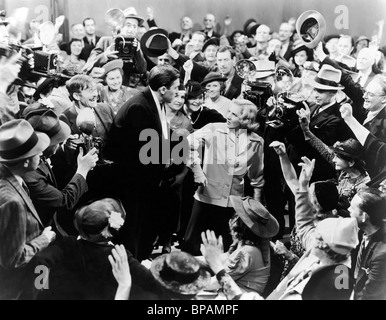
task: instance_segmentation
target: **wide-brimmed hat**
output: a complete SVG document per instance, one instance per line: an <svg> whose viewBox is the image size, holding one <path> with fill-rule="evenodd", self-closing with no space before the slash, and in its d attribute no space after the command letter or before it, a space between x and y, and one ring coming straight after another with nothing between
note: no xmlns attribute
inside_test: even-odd
<svg viewBox="0 0 386 320"><path fill-rule="evenodd" d="M220 40L217 38L213 37L211 38L204 43L202 50L202 52L205 52L206 48L211 45L213 45L219 47L220 45Z"/></svg>
<svg viewBox="0 0 386 320"><path fill-rule="evenodd" d="M344 89L344 87L339 84L341 80L342 75L342 71L335 68L329 65L323 65L321 69L315 79L310 81L310 85L317 89L324 90L338 91Z"/></svg>
<svg viewBox="0 0 386 320"><path fill-rule="evenodd" d="M104 65L103 64L104 71L105 69L103 76L101 77L106 77L108 73L116 69L123 69L123 66L124 64L122 59L115 59L110 61Z"/></svg>
<svg viewBox="0 0 386 320"><path fill-rule="evenodd" d="M215 81L223 82L227 81L227 78L222 76L220 73L216 72L210 72L205 76L204 80L201 84L202 87L205 88L207 84L208 84Z"/></svg>
<svg viewBox="0 0 386 320"><path fill-rule="evenodd" d="M346 266L342 264L335 264L321 267L312 272L311 276L303 290L302 295L302 300L349 300L353 290L355 281L350 275L350 269ZM347 284L347 286L336 286L337 283Z"/></svg>
<svg viewBox="0 0 386 320"><path fill-rule="evenodd" d="M315 231L315 235L320 234L324 242L328 245L330 249L336 253L343 255L348 255L352 250L356 248L359 243L358 236L359 229L356 218L344 218L340 217L338 218L329 218L319 221Z"/></svg>
<svg viewBox="0 0 386 320"><path fill-rule="evenodd" d="M186 88L186 96L187 100L192 99L194 99L206 92L206 89L201 86L200 83L193 81L191 81L187 83Z"/></svg>
<svg viewBox="0 0 386 320"><path fill-rule="evenodd" d="M138 16L138 14L135 8L133 7L129 7L123 11L125 18L132 18L137 20L139 26L142 26L145 20L142 17Z"/></svg>
<svg viewBox="0 0 386 320"><path fill-rule="evenodd" d="M91 201L77 210L74 217L74 224L80 236L88 238L91 236L99 235L103 232L107 230L110 232L115 230L116 233L122 226L126 217L126 213L120 200L113 198L105 198Z"/></svg>
<svg viewBox="0 0 386 320"><path fill-rule="evenodd" d="M262 238L271 238L277 235L279 231L279 224L277 221L260 202L250 197L230 196L230 200L233 207L237 214L242 220L249 229L256 235Z"/></svg>
<svg viewBox="0 0 386 320"><path fill-rule="evenodd" d="M0 163L9 163L27 159L42 153L50 144L50 138L44 133L36 132L28 121L19 119L13 120L4 124L0 127Z"/></svg>
<svg viewBox="0 0 386 320"><path fill-rule="evenodd" d="M45 108L41 105L37 105L38 109L29 111L24 118L31 124L35 131L44 133L48 135L50 139L50 145L55 145L63 142L68 139L71 134L71 130L69 126L64 122L60 120L53 110Z"/></svg>
<svg viewBox="0 0 386 320"><path fill-rule="evenodd" d="M320 41L324 38L326 31L326 22L323 16L318 11L312 10L308 10L301 14L296 23L296 30L299 35L301 40L308 48L312 49L316 48Z"/></svg>
<svg viewBox="0 0 386 320"><path fill-rule="evenodd" d="M211 276L209 272L196 258L189 254L184 252L176 252L162 255L153 260L150 270L154 277L163 287L172 292L182 296L194 296L200 291L206 288L210 283Z"/></svg>
<svg viewBox="0 0 386 320"><path fill-rule="evenodd" d="M168 43L168 39L169 35L167 31L163 29L159 28L154 29L150 30L143 35L141 39L141 48L144 54L149 57L157 57L161 56L167 52L169 47Z"/></svg>
<svg viewBox="0 0 386 320"><path fill-rule="evenodd" d="M267 60L256 60L258 61L253 61L254 66L255 64L256 70L255 77L256 79L260 79L265 78L274 74L275 74L276 69L275 62Z"/></svg>

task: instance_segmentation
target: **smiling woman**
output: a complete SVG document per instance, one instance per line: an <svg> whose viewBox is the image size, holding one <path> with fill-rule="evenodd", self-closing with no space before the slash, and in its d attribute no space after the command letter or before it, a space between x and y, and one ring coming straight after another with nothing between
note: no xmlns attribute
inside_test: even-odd
<svg viewBox="0 0 386 320"><path fill-rule="evenodd" d="M224 237L224 249L227 250L232 242L228 222L234 213L230 200L231 195L244 196L244 177L248 176L254 191L254 198L260 201L261 191L264 184L263 171L263 139L255 132L259 125L255 123L257 107L248 100L235 100L230 109L227 119L227 123L212 123L195 132L188 137L191 153L187 165L192 169L196 183L200 185L195 195L195 201L191 218L185 236L185 245L184 250L198 256L201 233L206 230L211 230ZM199 148L200 144L205 150L202 169Z"/></svg>

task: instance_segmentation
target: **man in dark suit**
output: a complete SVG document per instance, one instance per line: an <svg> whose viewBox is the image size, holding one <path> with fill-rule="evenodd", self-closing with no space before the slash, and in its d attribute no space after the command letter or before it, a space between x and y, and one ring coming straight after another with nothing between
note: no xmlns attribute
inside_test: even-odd
<svg viewBox="0 0 386 320"><path fill-rule="evenodd" d="M225 83L226 87L224 96L231 100L236 99L240 96L241 92L241 87L243 83L244 79L241 78L236 72L235 66L236 64L236 53L232 47L226 46L221 46L217 53L217 62L219 70L223 77L227 77L227 81Z"/></svg>
<svg viewBox="0 0 386 320"><path fill-rule="evenodd" d="M340 108L342 104L337 98L338 92L345 88L339 84L342 76L342 72L329 65L323 65L319 73L310 84L314 87L315 99L316 103L301 118L302 122L304 117L308 118L309 127L312 132L327 145L331 146L338 141L343 141L354 137L351 131L345 123L340 114ZM321 181L335 178L336 174L335 169L315 150L306 143L303 136L298 134L297 129L291 133L289 151L291 162L295 165L300 162L302 155L316 160L316 164L313 179L313 181Z"/></svg>
<svg viewBox="0 0 386 320"><path fill-rule="evenodd" d="M48 147L50 139L46 134L35 132L30 124L24 120L13 120L0 127L0 284L0 300L7 299L18 299L23 289L27 266L36 253L47 247L55 239L55 234L50 227L45 229L29 196L29 191L23 179L26 173L37 169L41 153Z"/></svg>
<svg viewBox="0 0 386 320"><path fill-rule="evenodd" d="M289 61L291 54L293 43L291 40L292 35L294 30L292 25L286 22L285 22L281 24L279 31L279 39L282 43L282 47L280 55L282 57L286 60Z"/></svg>
<svg viewBox="0 0 386 320"><path fill-rule="evenodd" d="M100 37L95 34L95 29L96 31L95 24L95 20L92 18L85 18L83 21L83 25L86 33L85 37L83 39L85 46L83 50L83 59L87 60L88 59L90 55L92 50L93 50L100 39Z"/></svg>
<svg viewBox="0 0 386 320"><path fill-rule="evenodd" d="M122 200L127 213L126 222L120 233L120 239L138 260L143 260L149 258L157 235L160 217L159 208L162 202L161 187L165 166L168 162L168 151L164 152L163 148L168 141L170 135L166 120L164 108L164 103L170 103L178 92L180 83L178 71L170 66L156 66L149 72L149 86L122 106L115 119L110 131L107 152L116 165L116 172L115 181L117 194Z"/></svg>
<svg viewBox="0 0 386 320"><path fill-rule="evenodd" d="M98 157L96 153L96 149L91 150L88 154L83 157L83 152L80 153L77 160L77 170L70 182L63 190L59 190L57 185L56 178L52 170L50 162L50 157L54 155L60 147L59 145L69 138L71 131L67 124L59 120L56 114L51 110L38 105L36 109L31 111L27 114L25 119L32 125L35 131L45 133L50 137L50 146L43 152L43 156L37 170L30 172L25 175L25 180L31 194L31 198L37 210L42 221L45 226L54 225L53 221L55 213L59 210L69 211L74 209L81 197L87 192L88 188L86 180L88 172L95 167Z"/></svg>
<svg viewBox="0 0 386 320"><path fill-rule="evenodd" d="M386 234L384 222L386 215L386 197L380 190L370 188L359 191L351 201L351 205L349 209L351 217L356 219L359 227L364 233L363 239L359 249L355 271L356 285L354 291L354 300L386 300Z"/></svg>
<svg viewBox="0 0 386 320"><path fill-rule="evenodd" d="M208 13L204 18L204 24L205 28L202 30L200 31L203 32L206 36L205 42L206 41L214 37L219 39L222 36L215 31L216 23L216 19L214 15L210 13Z"/></svg>

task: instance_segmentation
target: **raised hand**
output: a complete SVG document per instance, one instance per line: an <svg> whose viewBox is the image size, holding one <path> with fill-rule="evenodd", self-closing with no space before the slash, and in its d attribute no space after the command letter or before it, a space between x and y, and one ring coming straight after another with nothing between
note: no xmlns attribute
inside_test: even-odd
<svg viewBox="0 0 386 320"><path fill-rule="evenodd" d="M346 103L341 106L340 111L342 117L345 121L348 120L353 117L353 113L352 106L350 104Z"/></svg>
<svg viewBox="0 0 386 320"><path fill-rule="evenodd" d="M299 166L302 167L302 170L299 178L299 182L302 187L304 192L304 188L308 188L310 182L314 171L315 165L315 159L312 160L312 161L306 157L302 157L302 163L299 163Z"/></svg>
<svg viewBox="0 0 386 320"><path fill-rule="evenodd" d="M277 141L275 141L271 143L270 147L272 147L279 156L284 156L288 153L286 153L286 148L284 143Z"/></svg>

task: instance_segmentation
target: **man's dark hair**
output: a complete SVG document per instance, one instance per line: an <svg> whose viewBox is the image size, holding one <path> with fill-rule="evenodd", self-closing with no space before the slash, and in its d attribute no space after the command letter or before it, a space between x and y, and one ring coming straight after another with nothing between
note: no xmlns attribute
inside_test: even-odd
<svg viewBox="0 0 386 320"><path fill-rule="evenodd" d="M236 53L234 49L232 47L228 46L220 46L220 48L219 48L217 53L223 53L227 51L229 51L231 55L231 59L235 58L236 57Z"/></svg>
<svg viewBox="0 0 386 320"><path fill-rule="evenodd" d="M174 82L180 78L180 75L177 69L176 69L171 66L155 66L150 72L149 74L148 81L150 87L153 91L157 91L162 87L166 86L165 87L169 89Z"/></svg>
<svg viewBox="0 0 386 320"><path fill-rule="evenodd" d="M83 25L85 28L86 21L92 20L94 23L95 25L95 19L90 17L88 17L83 20Z"/></svg>
<svg viewBox="0 0 386 320"><path fill-rule="evenodd" d="M377 227L383 227L384 220L386 217L386 197L384 193L377 189L370 188L361 189L357 194L362 200L359 206L362 212L366 212L369 216L371 224Z"/></svg>

